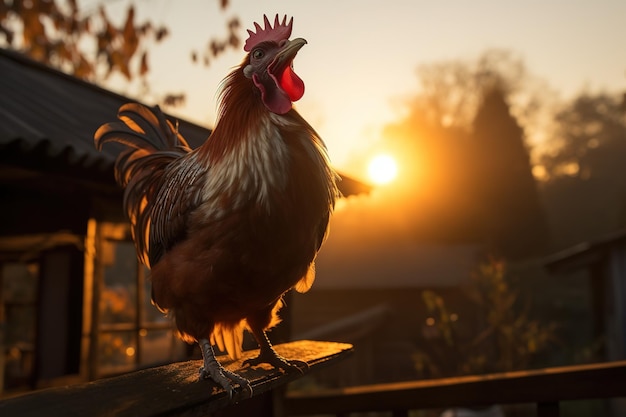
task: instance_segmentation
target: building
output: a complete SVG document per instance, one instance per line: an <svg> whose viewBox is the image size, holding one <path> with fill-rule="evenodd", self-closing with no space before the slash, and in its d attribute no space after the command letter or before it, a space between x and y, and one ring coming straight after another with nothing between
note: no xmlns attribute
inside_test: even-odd
<svg viewBox="0 0 626 417"><path fill-rule="evenodd" d="M626 230L619 230L613 233L591 241L581 243L550 256L545 266L550 273L569 279L576 274L580 275L584 278L589 296L590 324L591 339L598 344L597 360L606 361L622 360L626 358Z"/></svg>

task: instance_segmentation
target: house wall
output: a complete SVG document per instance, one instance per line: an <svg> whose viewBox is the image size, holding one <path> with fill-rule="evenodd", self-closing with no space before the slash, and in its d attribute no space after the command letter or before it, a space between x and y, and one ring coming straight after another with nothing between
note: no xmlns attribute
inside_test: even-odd
<svg viewBox="0 0 626 417"><path fill-rule="evenodd" d="M82 317L83 277L83 256L82 251L75 247L65 246L46 251L42 256L40 263L39 299L38 320L38 332L36 352L37 376L41 381L48 381L62 376L79 373Z"/></svg>
<svg viewBox="0 0 626 417"><path fill-rule="evenodd" d="M119 192L100 194L98 186L85 181L79 176L39 172L14 166L8 167L0 163L0 193L3 197L2 205L4 220L0 224L0 265L35 265L33 286L36 296L34 303L34 336L31 343L10 342L5 335L0 335L5 345L1 351L17 357L3 362L21 367L8 377L4 388L10 390L34 389L54 385L75 382L80 379L81 344L83 313L84 261L84 243L88 219L94 215L104 218L121 218ZM13 316L0 314L0 330L8 328L18 328L24 324ZM0 310L15 301L6 297L0 296ZM0 366L0 377L5 375ZM0 396L3 390L0 383Z"/></svg>
<svg viewBox="0 0 626 417"><path fill-rule="evenodd" d="M572 323L569 327L575 335L591 333L585 340L586 344L574 361L579 362L621 360L626 358L626 241L624 231L620 230L595 241L582 243L552 256L546 265L549 272L555 274L549 287L559 291L554 298L558 301L562 293L571 293L574 288L584 293L588 307L582 306L583 302L570 302L569 305L585 313L585 317L576 318L566 317L565 322ZM585 325L591 326L591 332L585 332ZM580 276L584 279L586 285L580 285Z"/></svg>

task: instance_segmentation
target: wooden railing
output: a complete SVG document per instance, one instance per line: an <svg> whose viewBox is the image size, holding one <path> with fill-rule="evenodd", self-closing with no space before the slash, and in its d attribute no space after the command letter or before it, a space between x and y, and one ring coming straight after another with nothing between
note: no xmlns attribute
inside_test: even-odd
<svg viewBox="0 0 626 417"><path fill-rule="evenodd" d="M559 402L571 400L602 399L626 397L626 361L474 376L362 386L320 391L313 393L289 392L283 397L280 387L299 378L303 374L282 372L269 367L241 367L242 360L256 355L259 351L249 351L238 361L229 361L223 357L219 358L225 367L249 379L253 389L253 398L244 401L236 395L231 401L223 390L210 380L198 381L199 361L190 361L153 368L79 385L47 389L0 401L0 416L121 416L151 417L156 416L213 415L216 410L224 415L283 416L326 415L348 415L355 412L391 412L395 416L406 416L413 410L534 403L539 417L559 417ZM308 372L331 365L348 356L353 351L350 344L327 342L299 341L275 346L282 356L304 360L310 365Z"/></svg>
<svg viewBox="0 0 626 417"><path fill-rule="evenodd" d="M394 416L407 416L410 410L457 407L480 407L494 405L533 403L537 404L537 417L555 417L560 415L559 402L568 400L601 399L626 397L626 361L614 362L485 375L353 387L323 391L312 394L298 393L288 393L283 403L284 413L290 416L296 416L320 414L329 415L347 415L352 412L364 412L381 411L392 412Z"/></svg>
<svg viewBox="0 0 626 417"><path fill-rule="evenodd" d="M79 385L47 389L0 401L0 416L40 417L71 416L109 417L148 417L157 416L206 415L229 407L236 408L240 392L231 401L223 389L210 380L198 381L198 370L202 361L188 361L144 370ZM240 402L242 406L249 406L264 394L302 376L298 372L284 373L270 367L242 367L242 361L258 354L258 350L245 352L244 357L237 361L228 361L226 357L217 358L227 368L250 380L254 398ZM295 358L307 362L309 368L305 373L327 366L347 356L352 350L352 346L344 343L298 341L275 346L278 353L287 358ZM273 411L255 409L255 415L272 415ZM273 402L271 397L267 407L273 407Z"/></svg>

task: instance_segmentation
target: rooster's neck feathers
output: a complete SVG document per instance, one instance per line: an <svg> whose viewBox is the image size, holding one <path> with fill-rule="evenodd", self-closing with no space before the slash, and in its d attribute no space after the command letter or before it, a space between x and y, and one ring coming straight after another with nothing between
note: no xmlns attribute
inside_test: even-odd
<svg viewBox="0 0 626 417"><path fill-rule="evenodd" d="M244 75L240 66L225 79L220 97L220 106L217 123L211 136L198 150L198 158L204 159L210 168L203 189L203 201L214 201L217 196L229 195L229 209L236 209L252 201L269 211L272 204L271 196L283 192L289 178L289 172L292 159L290 153L295 151L311 155L321 167L328 167L328 162L325 147L313 129L293 110L282 116L268 111L262 102L258 91ZM224 210L228 208L215 206L215 211ZM321 172L317 175L327 177L326 173ZM219 217L219 212L210 215Z"/></svg>

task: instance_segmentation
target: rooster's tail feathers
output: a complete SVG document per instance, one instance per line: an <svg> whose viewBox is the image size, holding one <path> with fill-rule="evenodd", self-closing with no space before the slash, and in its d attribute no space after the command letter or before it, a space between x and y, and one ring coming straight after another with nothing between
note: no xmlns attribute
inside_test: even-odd
<svg viewBox="0 0 626 417"><path fill-rule="evenodd" d="M227 353L231 359L235 360L240 358L242 354L243 335L244 329L248 328L245 320L241 320L240 322L233 324L226 325L226 324L217 323L214 328L210 338L211 344L218 347L219 350Z"/></svg>
<svg viewBox="0 0 626 417"><path fill-rule="evenodd" d="M212 331L210 338L211 344L217 346L221 351L225 351L231 359L235 360L240 358L242 354L242 349L244 330L252 331L246 318L235 323L216 323ZM265 331L274 327L279 324L281 320L277 313L283 305L283 301L281 297L273 307L271 313L270 321L265 328L260 330Z"/></svg>
<svg viewBox="0 0 626 417"><path fill-rule="evenodd" d="M119 108L118 115L120 120L102 125L94 135L95 146L100 150L105 143L116 142L128 147L119 154L115 163L115 179L124 189L124 206L132 227L131 231L137 247L138 254L144 263L148 266L149 234L152 205L164 174L169 164L190 152L190 148L185 140L168 120L158 107L151 109L136 103L128 103Z"/></svg>
<svg viewBox="0 0 626 417"><path fill-rule="evenodd" d="M112 142L117 142L132 148L145 150L149 153L176 148L184 148L189 149L187 142L178 132L177 128L168 121L157 105L153 110L136 103L126 103L118 111L118 116L120 120L102 125L95 133L95 145L100 151L105 143Z"/></svg>

